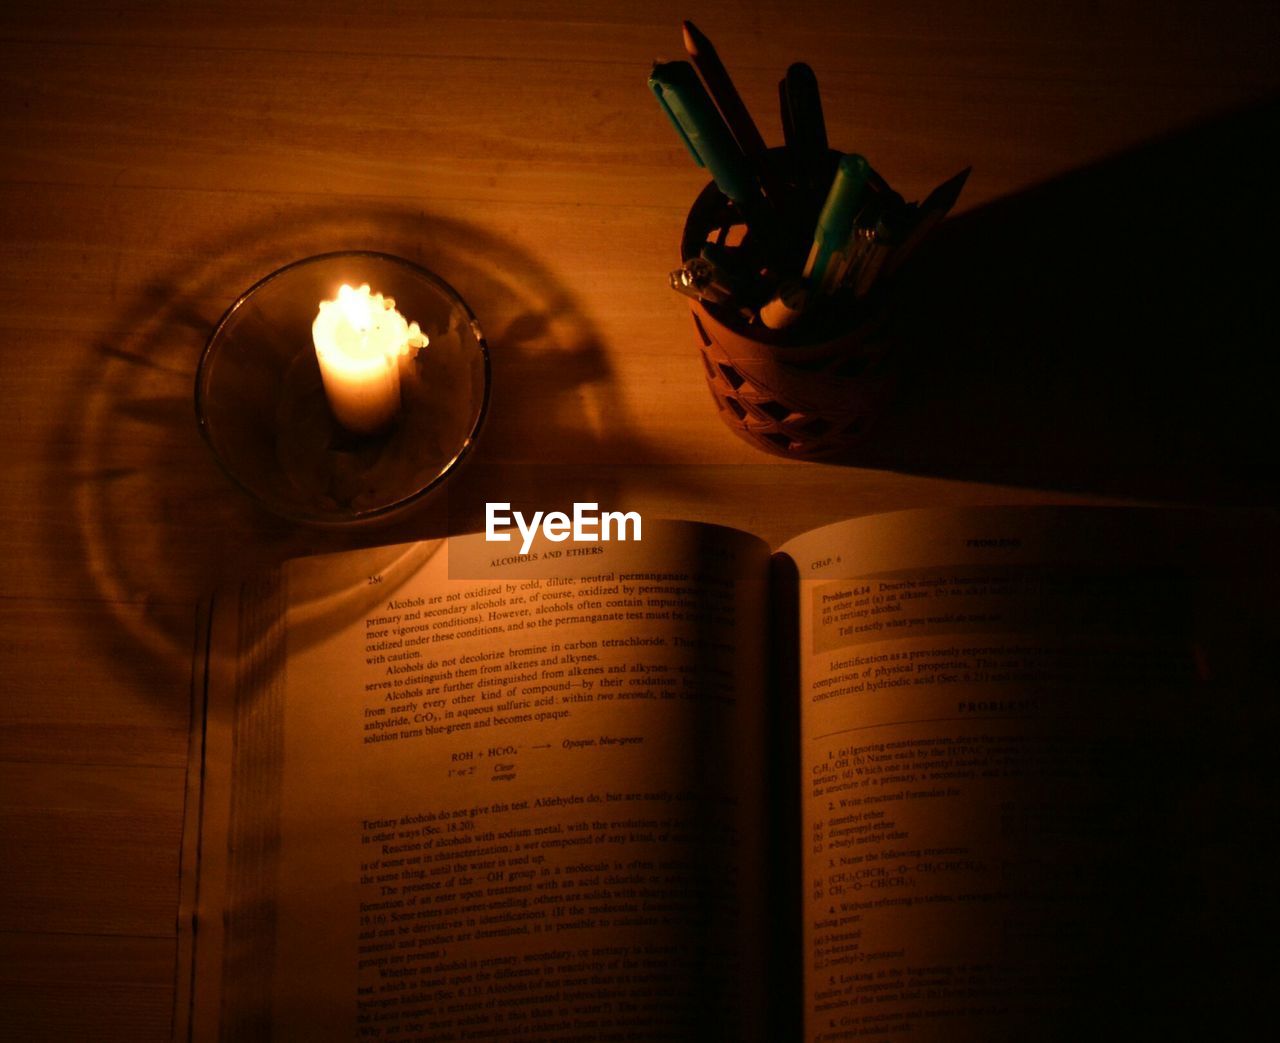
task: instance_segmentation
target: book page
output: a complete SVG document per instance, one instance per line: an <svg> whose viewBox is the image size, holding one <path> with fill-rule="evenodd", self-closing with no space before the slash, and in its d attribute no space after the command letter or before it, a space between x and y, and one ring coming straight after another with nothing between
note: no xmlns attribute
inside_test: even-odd
<svg viewBox="0 0 1280 1043"><path fill-rule="evenodd" d="M646 520L643 543L599 544L581 555L541 540L528 557L479 537L294 561L285 570L287 665L278 685L256 686L271 710L238 714L237 752L233 822L223 1000L218 1025L198 1025L209 1037L410 1040L754 1038L763 1023L761 893L767 547L732 530Z"/></svg>
<svg viewBox="0 0 1280 1043"><path fill-rule="evenodd" d="M801 759L806 1038L815 1042L890 1037L938 1041L1107 1037L1177 1026L1199 999L1213 1028L1216 987L1259 968L1238 945L1215 934L1214 906L1224 907L1222 882L1205 878L1201 837L1220 848L1224 813L1236 821L1245 845L1257 824L1224 797L1241 764L1232 747L1240 737L1203 695L1216 658L1198 636L1231 616L1199 617L1205 584L1171 563L1201 554L1179 527L1155 512L1003 509L905 513L857 520L807 534L782 548L795 562L800 594ZM1191 778L1216 761L1209 783Z"/></svg>

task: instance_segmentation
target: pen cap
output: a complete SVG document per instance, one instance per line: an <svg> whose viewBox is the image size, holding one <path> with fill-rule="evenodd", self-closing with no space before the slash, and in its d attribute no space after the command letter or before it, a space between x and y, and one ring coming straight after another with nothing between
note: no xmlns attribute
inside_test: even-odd
<svg viewBox="0 0 1280 1043"><path fill-rule="evenodd" d="M812 246L803 271L804 278L813 280L814 284L820 286L826 281L828 269L834 258L847 248L853 231L854 220L861 208L865 197L870 167L862 156L848 153L841 158L815 227Z"/></svg>
<svg viewBox="0 0 1280 1043"><path fill-rule="evenodd" d="M806 161L820 161L829 148L827 135L816 75L810 66L802 62L796 62L789 67L783 80L779 82L780 109L785 139L789 146L807 154Z"/></svg>
<svg viewBox="0 0 1280 1043"><path fill-rule="evenodd" d="M698 167L705 167L705 163L686 129L683 121L677 114L672 101L668 99L669 75L659 75L659 71L665 67L656 63L648 80L648 85L655 95L660 105L677 132ZM672 89L672 96L678 109L679 101L675 97L675 91ZM671 65L679 63L667 63Z"/></svg>
<svg viewBox="0 0 1280 1043"><path fill-rule="evenodd" d="M739 205L755 208L760 194L745 157L690 63L685 61L654 64L648 83L698 165L706 167L723 193Z"/></svg>

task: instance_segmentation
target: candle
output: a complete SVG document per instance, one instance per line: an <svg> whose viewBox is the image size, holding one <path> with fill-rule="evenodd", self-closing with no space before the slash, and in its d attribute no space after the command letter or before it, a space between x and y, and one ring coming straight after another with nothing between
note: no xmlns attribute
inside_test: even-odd
<svg viewBox="0 0 1280 1043"><path fill-rule="evenodd" d="M326 398L337 421L351 431L366 434L380 430L394 418L400 407L400 357L429 343L416 322L409 323L395 308L394 300L372 292L367 284L357 289L342 285L335 300L321 301L312 331Z"/></svg>

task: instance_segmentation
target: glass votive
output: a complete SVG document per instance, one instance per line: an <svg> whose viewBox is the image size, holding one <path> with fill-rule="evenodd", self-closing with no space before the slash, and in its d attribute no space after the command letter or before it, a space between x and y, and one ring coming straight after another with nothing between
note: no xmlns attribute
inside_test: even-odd
<svg viewBox="0 0 1280 1043"><path fill-rule="evenodd" d="M456 471L474 444L488 407L490 376L489 351L475 316L456 291L435 274L402 258L376 252L354 251L325 254L294 262L266 276L239 297L217 323L205 347L196 375L195 404L199 428L225 473L263 508L296 522L321 526L347 526L392 520L419 503ZM382 430L372 434L352 433L336 420L327 400L311 331L321 302L335 299L342 284L370 289L394 300L396 311L419 326L430 342L399 360L400 403L395 416Z"/></svg>

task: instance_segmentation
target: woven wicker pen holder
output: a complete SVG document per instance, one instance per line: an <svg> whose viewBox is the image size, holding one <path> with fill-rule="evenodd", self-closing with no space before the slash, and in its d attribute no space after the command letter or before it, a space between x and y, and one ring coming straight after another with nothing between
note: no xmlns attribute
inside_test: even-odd
<svg viewBox="0 0 1280 1043"><path fill-rule="evenodd" d="M757 322L748 322L731 308L694 299L691 306L709 389L724 422L750 444L769 452L795 458L810 458L839 453L863 439L890 396L893 384L886 363L884 308L869 303L855 314L828 317L815 334L813 325L808 325L809 334L770 330ZM733 242L743 220L712 183L696 199L685 226L681 252L683 261L696 257L705 242L725 244Z"/></svg>

